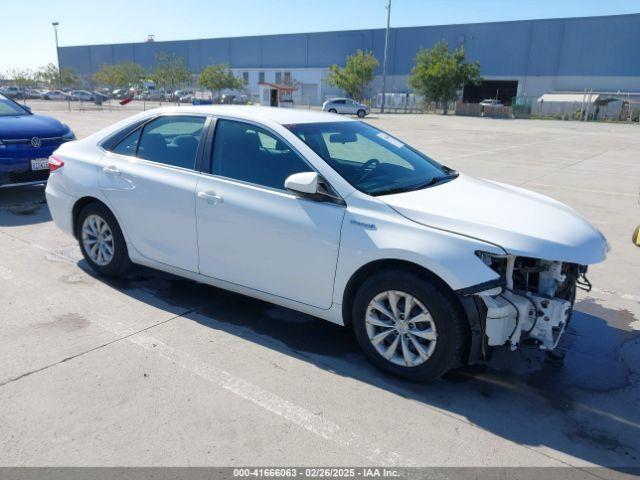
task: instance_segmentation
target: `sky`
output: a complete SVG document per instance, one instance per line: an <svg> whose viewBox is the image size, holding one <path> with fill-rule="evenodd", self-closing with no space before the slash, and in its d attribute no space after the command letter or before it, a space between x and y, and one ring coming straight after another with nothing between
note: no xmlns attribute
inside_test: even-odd
<svg viewBox="0 0 640 480"><path fill-rule="evenodd" d="M374 28L384 27L386 23L386 0L116 0L103 1L81 0L29 0L25 2L0 0L0 74L14 69L35 68L56 61L53 21L58 21L60 46L134 42L143 41L152 33L157 41L168 40ZM392 0L392 27L499 21L538 18L550 18L640 13L640 0Z"/></svg>

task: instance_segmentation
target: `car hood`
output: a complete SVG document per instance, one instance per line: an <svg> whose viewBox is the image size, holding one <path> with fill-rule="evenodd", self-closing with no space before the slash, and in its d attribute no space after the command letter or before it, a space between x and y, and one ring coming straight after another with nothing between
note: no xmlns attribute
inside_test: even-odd
<svg viewBox="0 0 640 480"><path fill-rule="evenodd" d="M598 230L571 208L548 197L516 187L491 181L461 175L455 179L443 184L421 190L377 197L403 216L418 223L472 237L497 245L510 254L520 256L575 263L585 265L600 262L604 259L609 248L605 238Z"/></svg>
<svg viewBox="0 0 640 480"><path fill-rule="evenodd" d="M69 128L57 120L51 117L40 115L20 115L18 116L0 116L0 139L23 139L30 138L35 136L44 138L61 136L69 132Z"/></svg>

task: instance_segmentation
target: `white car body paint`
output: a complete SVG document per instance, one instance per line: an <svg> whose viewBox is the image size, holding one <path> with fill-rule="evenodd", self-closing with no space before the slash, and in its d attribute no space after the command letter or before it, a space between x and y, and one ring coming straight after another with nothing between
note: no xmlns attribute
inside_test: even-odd
<svg viewBox="0 0 640 480"><path fill-rule="evenodd" d="M93 197L108 205L121 226L131 261L274 303L344 325L343 311L344 295L350 280L360 268L379 260L401 260L429 270L456 292L498 280L501 276L476 254L481 251L499 257L529 257L543 261L544 268L559 272L563 262L587 265L604 260L608 246L602 234L570 208L550 198L507 185L462 176L441 185L401 194L372 197L355 189L288 128L287 124L356 121L324 113L263 107L233 106L183 107L148 110L83 139L65 144L54 154L66 163L63 168L51 174L46 193L53 220L63 231L73 235L72 208L82 197ZM340 204L319 202L287 192L107 152L99 146L110 135L140 120L153 118L161 114L201 115L252 122L273 132L298 152L344 201ZM486 292L474 291L486 304L488 345L517 344L523 331L532 331L546 348L554 348L558 331L567 326L567 307L560 299L543 308L544 295L531 297L539 309L554 317L538 326L529 311L531 302L509 292L487 286ZM546 294L553 296L562 276L544 271Z"/></svg>
<svg viewBox="0 0 640 480"><path fill-rule="evenodd" d="M402 215L421 224L479 238L501 246L512 255L564 261L586 265L602 261L606 254L607 246L601 233L571 208L550 198L520 188L461 175L458 179L439 186L380 198Z"/></svg>

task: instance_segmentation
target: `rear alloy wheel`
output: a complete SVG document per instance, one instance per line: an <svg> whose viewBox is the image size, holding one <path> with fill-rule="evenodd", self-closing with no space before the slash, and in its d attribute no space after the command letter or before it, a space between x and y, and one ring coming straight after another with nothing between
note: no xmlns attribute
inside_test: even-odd
<svg viewBox="0 0 640 480"><path fill-rule="evenodd" d="M352 310L352 321L356 337L363 351L370 361L383 370L416 381L431 381L460 365L466 343L468 325L466 323L464 312L452 292L439 282L411 271L395 270L380 272L371 276L361 285L354 298Z"/></svg>
<svg viewBox="0 0 640 480"><path fill-rule="evenodd" d="M357 116L360 118L364 118L366 115L366 111L361 109L357 111Z"/></svg>
<svg viewBox="0 0 640 480"><path fill-rule="evenodd" d="M105 220L97 214L91 214L84 219L81 230L81 239L84 250L90 258L92 262L100 266L108 265L113 259L115 250L113 233Z"/></svg>
<svg viewBox="0 0 640 480"><path fill-rule="evenodd" d="M114 216L104 205L97 203L91 203L83 208L78 217L76 229L76 233L83 256L92 269L101 275L112 276L120 275L127 269L130 263L125 240Z"/></svg>

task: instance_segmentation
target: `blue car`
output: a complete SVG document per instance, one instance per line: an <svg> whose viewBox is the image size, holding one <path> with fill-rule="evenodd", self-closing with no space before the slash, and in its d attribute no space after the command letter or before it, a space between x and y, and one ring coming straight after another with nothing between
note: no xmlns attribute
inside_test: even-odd
<svg viewBox="0 0 640 480"><path fill-rule="evenodd" d="M44 183L48 180L49 172L48 158L62 143L76 139L75 135L68 126L53 118L46 116L33 114L28 107L19 104L5 96L0 94L0 188L4 187Z"/></svg>

